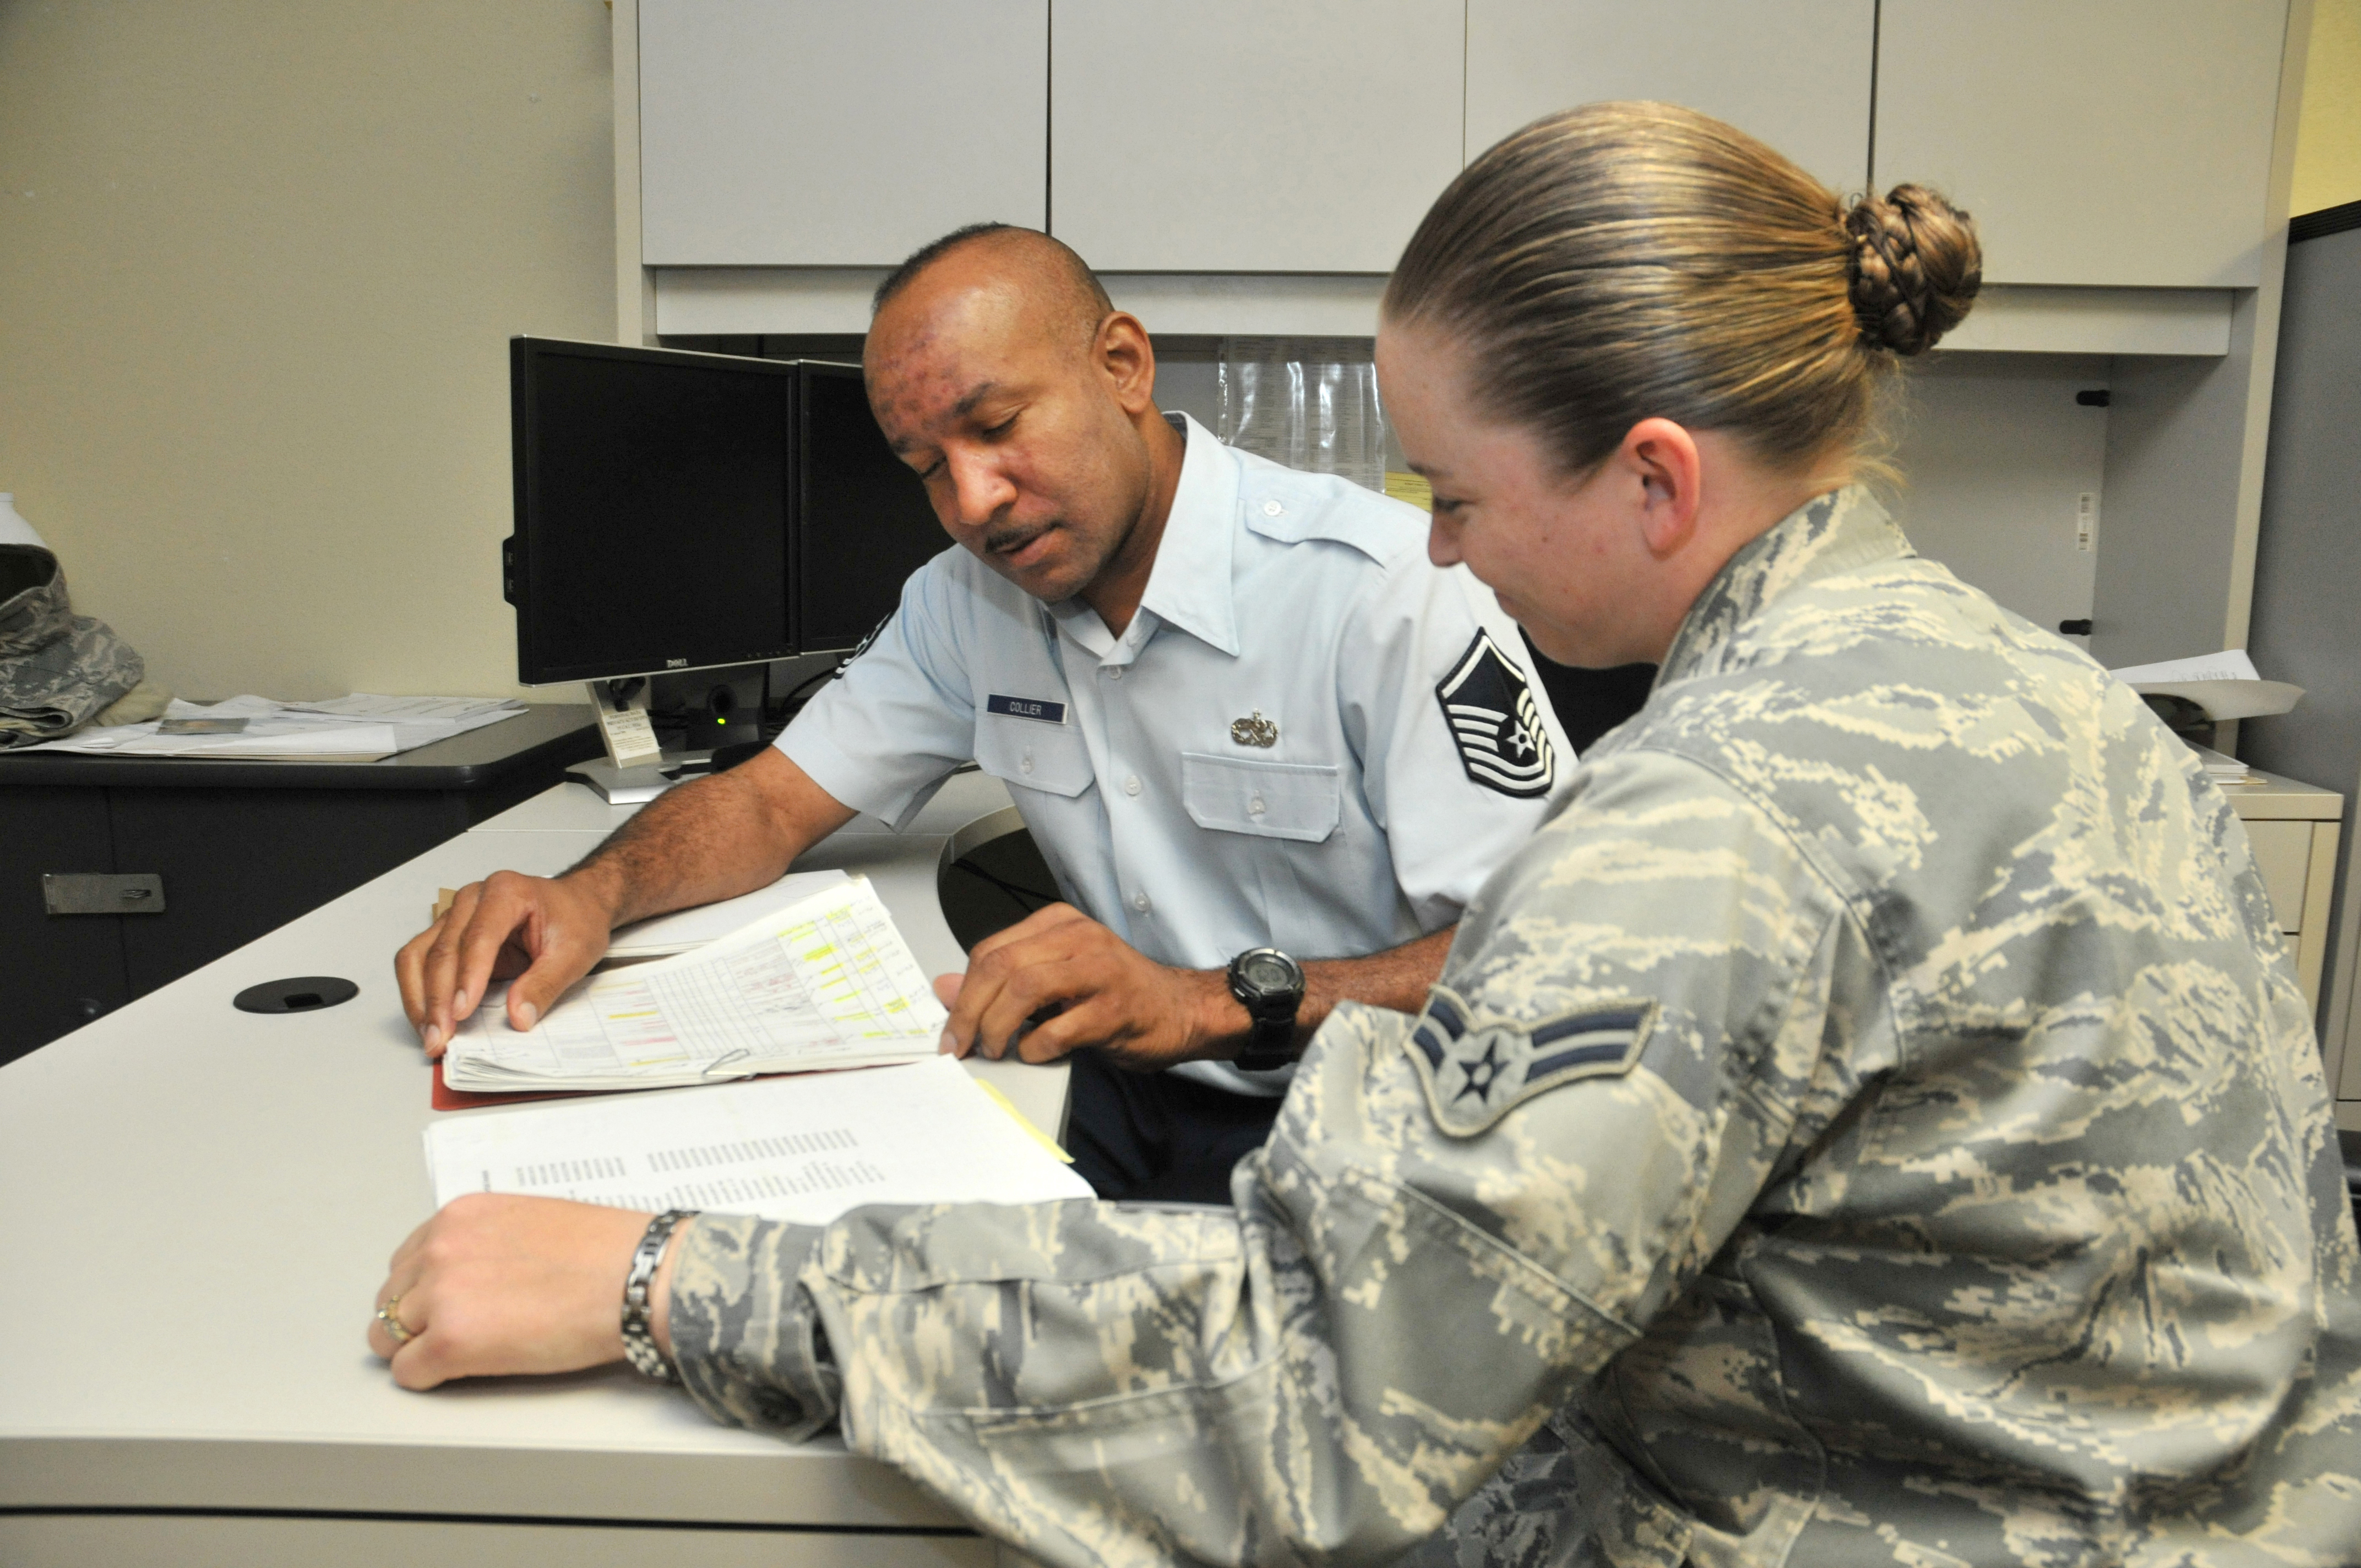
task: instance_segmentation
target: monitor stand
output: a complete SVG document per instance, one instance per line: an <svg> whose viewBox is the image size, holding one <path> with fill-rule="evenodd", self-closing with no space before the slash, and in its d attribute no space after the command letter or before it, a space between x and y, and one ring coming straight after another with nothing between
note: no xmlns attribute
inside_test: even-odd
<svg viewBox="0 0 2361 1568"><path fill-rule="evenodd" d="M573 765L566 770L567 774L585 783L610 805L635 805L652 801L680 780L675 776L667 776L660 766L643 766L620 770L604 757Z"/></svg>
<svg viewBox="0 0 2361 1568"><path fill-rule="evenodd" d="M612 805L635 805L649 802L677 784L706 775L711 769L713 752L706 750L664 751L660 763L620 769L609 759L602 757L570 766L566 773L588 785Z"/></svg>

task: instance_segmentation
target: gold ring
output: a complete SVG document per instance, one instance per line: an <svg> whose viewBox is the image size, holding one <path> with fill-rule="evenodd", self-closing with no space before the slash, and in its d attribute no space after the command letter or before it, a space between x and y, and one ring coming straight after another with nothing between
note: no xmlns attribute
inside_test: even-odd
<svg viewBox="0 0 2361 1568"><path fill-rule="evenodd" d="M415 1332L408 1329L398 1318L398 1309L402 1294L398 1293L378 1307L375 1315L383 1324L398 1347L415 1337Z"/></svg>

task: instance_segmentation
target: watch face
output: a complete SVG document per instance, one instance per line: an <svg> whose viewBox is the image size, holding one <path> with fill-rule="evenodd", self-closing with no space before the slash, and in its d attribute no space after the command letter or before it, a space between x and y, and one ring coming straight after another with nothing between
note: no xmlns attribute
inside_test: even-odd
<svg viewBox="0 0 2361 1568"><path fill-rule="evenodd" d="M1259 992L1281 992L1290 989L1298 982L1296 967L1276 954L1256 953L1247 958L1242 967L1243 977L1248 985Z"/></svg>

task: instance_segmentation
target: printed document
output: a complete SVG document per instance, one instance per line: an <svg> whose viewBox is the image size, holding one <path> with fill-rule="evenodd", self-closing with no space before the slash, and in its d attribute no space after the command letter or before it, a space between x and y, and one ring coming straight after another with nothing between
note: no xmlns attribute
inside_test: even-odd
<svg viewBox="0 0 2361 1568"><path fill-rule="evenodd" d="M947 1014L868 880L852 878L759 917L736 931L677 956L595 974L565 996L528 1032L509 1026L502 992L490 993L454 1037L444 1063L445 1085L470 1091L630 1089L706 1082L751 1075L911 1060L934 1054Z"/></svg>
<svg viewBox="0 0 2361 1568"><path fill-rule="evenodd" d="M436 1121L425 1133L426 1156L438 1206L465 1193L485 1191L547 1196L643 1211L678 1207L747 1213L818 1225L862 1203L951 1201L1027 1202L1091 1197L1091 1189L949 1057L932 1056L915 1064L505 1112L474 1112Z"/></svg>

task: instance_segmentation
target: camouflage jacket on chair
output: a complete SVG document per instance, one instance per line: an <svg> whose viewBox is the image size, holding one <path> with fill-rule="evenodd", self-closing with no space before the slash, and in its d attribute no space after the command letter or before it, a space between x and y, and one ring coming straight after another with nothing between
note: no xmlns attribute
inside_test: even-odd
<svg viewBox="0 0 2361 1568"><path fill-rule="evenodd" d="M1740 553L1690 611L1645 710L1587 753L1565 810L1488 883L1422 1016L1344 1006L1312 1043L1265 1153L1239 1168L1235 1211L962 1205L860 1211L825 1230L710 1216L690 1232L673 1284L673 1333L692 1393L717 1416L797 1436L838 1420L851 1447L890 1461L992 1531L1050 1563L1423 1562L1467 1563L2326 1564L2361 1560L2361 1269L2312 1033L2239 824L2180 744L2090 660L1918 558L1872 500L1848 490L1815 500Z"/></svg>

